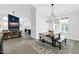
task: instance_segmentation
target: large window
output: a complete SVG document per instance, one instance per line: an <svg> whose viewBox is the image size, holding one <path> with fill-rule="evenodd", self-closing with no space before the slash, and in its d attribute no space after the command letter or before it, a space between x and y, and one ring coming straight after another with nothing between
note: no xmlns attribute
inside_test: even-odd
<svg viewBox="0 0 79 59"><path fill-rule="evenodd" d="M66 33L68 33L69 29L69 27L68 20L70 19L62 19L64 20L60 20L60 31Z"/></svg>
<svg viewBox="0 0 79 59"><path fill-rule="evenodd" d="M8 30L8 21L7 17L5 18L1 18L0 16L0 32L2 32L2 30Z"/></svg>

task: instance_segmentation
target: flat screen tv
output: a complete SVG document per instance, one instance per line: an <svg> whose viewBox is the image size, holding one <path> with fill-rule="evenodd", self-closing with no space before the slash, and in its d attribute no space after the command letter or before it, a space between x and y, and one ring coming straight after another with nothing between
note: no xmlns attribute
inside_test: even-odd
<svg viewBox="0 0 79 59"><path fill-rule="evenodd" d="M8 14L8 30L13 31L19 31L19 17L18 17Z"/></svg>

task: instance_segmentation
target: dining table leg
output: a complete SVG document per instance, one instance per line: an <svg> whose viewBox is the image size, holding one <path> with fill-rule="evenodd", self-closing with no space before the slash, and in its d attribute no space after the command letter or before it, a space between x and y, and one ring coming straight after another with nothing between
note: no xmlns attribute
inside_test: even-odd
<svg viewBox="0 0 79 59"><path fill-rule="evenodd" d="M53 39L52 41L52 47L53 45Z"/></svg>
<svg viewBox="0 0 79 59"><path fill-rule="evenodd" d="M66 37L65 39L65 45L66 43Z"/></svg>
<svg viewBox="0 0 79 59"><path fill-rule="evenodd" d="M41 36L39 36L39 41L41 41Z"/></svg>
<svg viewBox="0 0 79 59"><path fill-rule="evenodd" d="M61 42L59 42L59 50L61 50Z"/></svg>

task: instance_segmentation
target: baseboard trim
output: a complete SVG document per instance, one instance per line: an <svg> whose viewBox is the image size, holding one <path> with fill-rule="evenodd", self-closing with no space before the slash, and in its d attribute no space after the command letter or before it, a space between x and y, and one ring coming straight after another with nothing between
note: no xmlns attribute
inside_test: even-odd
<svg viewBox="0 0 79 59"><path fill-rule="evenodd" d="M78 39L76 39L66 38L68 39L76 41L79 41Z"/></svg>

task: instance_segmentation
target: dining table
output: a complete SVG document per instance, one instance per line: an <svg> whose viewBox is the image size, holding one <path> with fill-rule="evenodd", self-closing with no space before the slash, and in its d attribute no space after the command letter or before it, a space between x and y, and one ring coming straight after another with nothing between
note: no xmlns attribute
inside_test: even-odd
<svg viewBox="0 0 79 59"><path fill-rule="evenodd" d="M61 36L61 33L59 32L45 32L43 33L39 33L39 41L45 42L52 45L54 47L56 47L56 43L60 44L58 46L61 51L61 43L64 42L65 42L66 45L66 37L65 36ZM51 40L51 42L48 42L49 39L45 40L47 39L45 37L52 39ZM43 37L44 35L44 38L41 37Z"/></svg>

